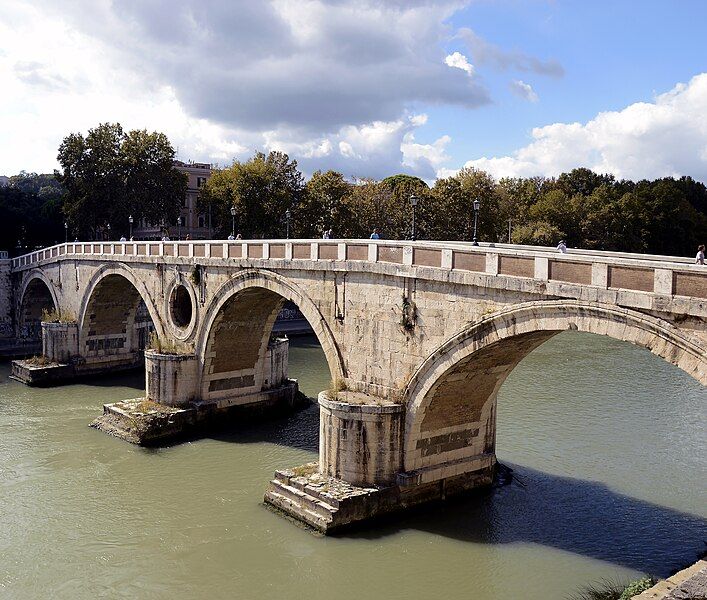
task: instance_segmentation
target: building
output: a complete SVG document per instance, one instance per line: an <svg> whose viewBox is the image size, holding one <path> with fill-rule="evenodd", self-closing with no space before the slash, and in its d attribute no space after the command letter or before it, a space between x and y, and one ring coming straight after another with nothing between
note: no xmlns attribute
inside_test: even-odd
<svg viewBox="0 0 707 600"><path fill-rule="evenodd" d="M183 239L188 235L193 239L210 239L212 235L211 221L209 211L199 212L197 205L198 192L212 174L212 165L205 163L175 161L174 166L178 170L188 175L187 191L182 203L181 216L181 223L176 221L172 223L154 224L148 223L143 219L133 230L134 239L161 239L166 232L172 240Z"/></svg>

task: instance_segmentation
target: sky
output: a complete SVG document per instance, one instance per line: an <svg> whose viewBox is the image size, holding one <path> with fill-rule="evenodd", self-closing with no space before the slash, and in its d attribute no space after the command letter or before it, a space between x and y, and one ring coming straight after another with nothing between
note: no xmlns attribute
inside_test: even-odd
<svg viewBox="0 0 707 600"><path fill-rule="evenodd" d="M62 137L107 122L120 122L125 129L160 130L168 135L181 159L225 166L259 151L286 151L306 174L334 168L348 177L382 177L403 172L431 181L472 165L496 176L552 176L579 166L632 179L688 175L707 183L707 2L703 0L468 0L199 0L3 0L0 15L0 174L53 171Z"/></svg>

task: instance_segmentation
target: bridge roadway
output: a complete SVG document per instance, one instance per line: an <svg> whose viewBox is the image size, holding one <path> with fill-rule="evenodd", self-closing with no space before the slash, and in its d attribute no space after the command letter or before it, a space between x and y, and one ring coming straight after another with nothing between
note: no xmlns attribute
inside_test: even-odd
<svg viewBox="0 0 707 600"><path fill-rule="evenodd" d="M177 412L274 405L294 390L287 376L287 345L271 341L272 324L285 300L295 301L320 341L332 376L332 388L320 394L320 459L318 465L278 472L266 495L266 501L324 531L356 520L490 482L495 465L496 393L514 367L531 351L560 331L570 329L608 336L647 348L707 386L707 269L686 258L575 250L562 255L547 248L453 242L358 240L251 240L243 241L65 243L0 262L2 325L18 339L42 335L43 353L52 367L18 363L17 374L24 379L66 377L146 363L146 397ZM153 329L162 344L161 351L143 351L147 333ZM43 309L59 311L61 323L41 323Z"/></svg>

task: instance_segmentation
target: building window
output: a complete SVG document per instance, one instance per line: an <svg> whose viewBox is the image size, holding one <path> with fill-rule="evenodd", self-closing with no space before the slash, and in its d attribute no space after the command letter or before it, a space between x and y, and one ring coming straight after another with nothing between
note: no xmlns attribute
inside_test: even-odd
<svg viewBox="0 0 707 600"><path fill-rule="evenodd" d="M199 225L197 225L201 228L203 228L205 225L205 220L203 215L199 215L198 221Z"/></svg>
<svg viewBox="0 0 707 600"><path fill-rule="evenodd" d="M207 178L205 177L197 177L197 188L202 188L205 183Z"/></svg>

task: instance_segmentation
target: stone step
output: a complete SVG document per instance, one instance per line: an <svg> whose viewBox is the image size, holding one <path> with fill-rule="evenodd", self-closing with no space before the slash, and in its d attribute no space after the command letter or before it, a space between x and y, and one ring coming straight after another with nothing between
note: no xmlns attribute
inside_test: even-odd
<svg viewBox="0 0 707 600"><path fill-rule="evenodd" d="M293 517L304 522L315 529L321 532L326 533L332 522L333 518L332 514L320 514L320 510L314 511L301 502L301 498L292 495L290 491L275 485L271 485L265 494L264 499L265 502Z"/></svg>
<svg viewBox="0 0 707 600"><path fill-rule="evenodd" d="M340 504L339 500L323 493L315 487L306 482L296 478L291 478L288 485L309 496L314 498L323 503L332 507L332 509L336 510L340 508Z"/></svg>
<svg viewBox="0 0 707 600"><path fill-rule="evenodd" d="M324 518L331 520L333 515L337 510L337 508L323 501L319 498L305 492L291 485L284 484L277 480L271 480L269 489L273 490L297 503L298 505L311 512L315 513Z"/></svg>

